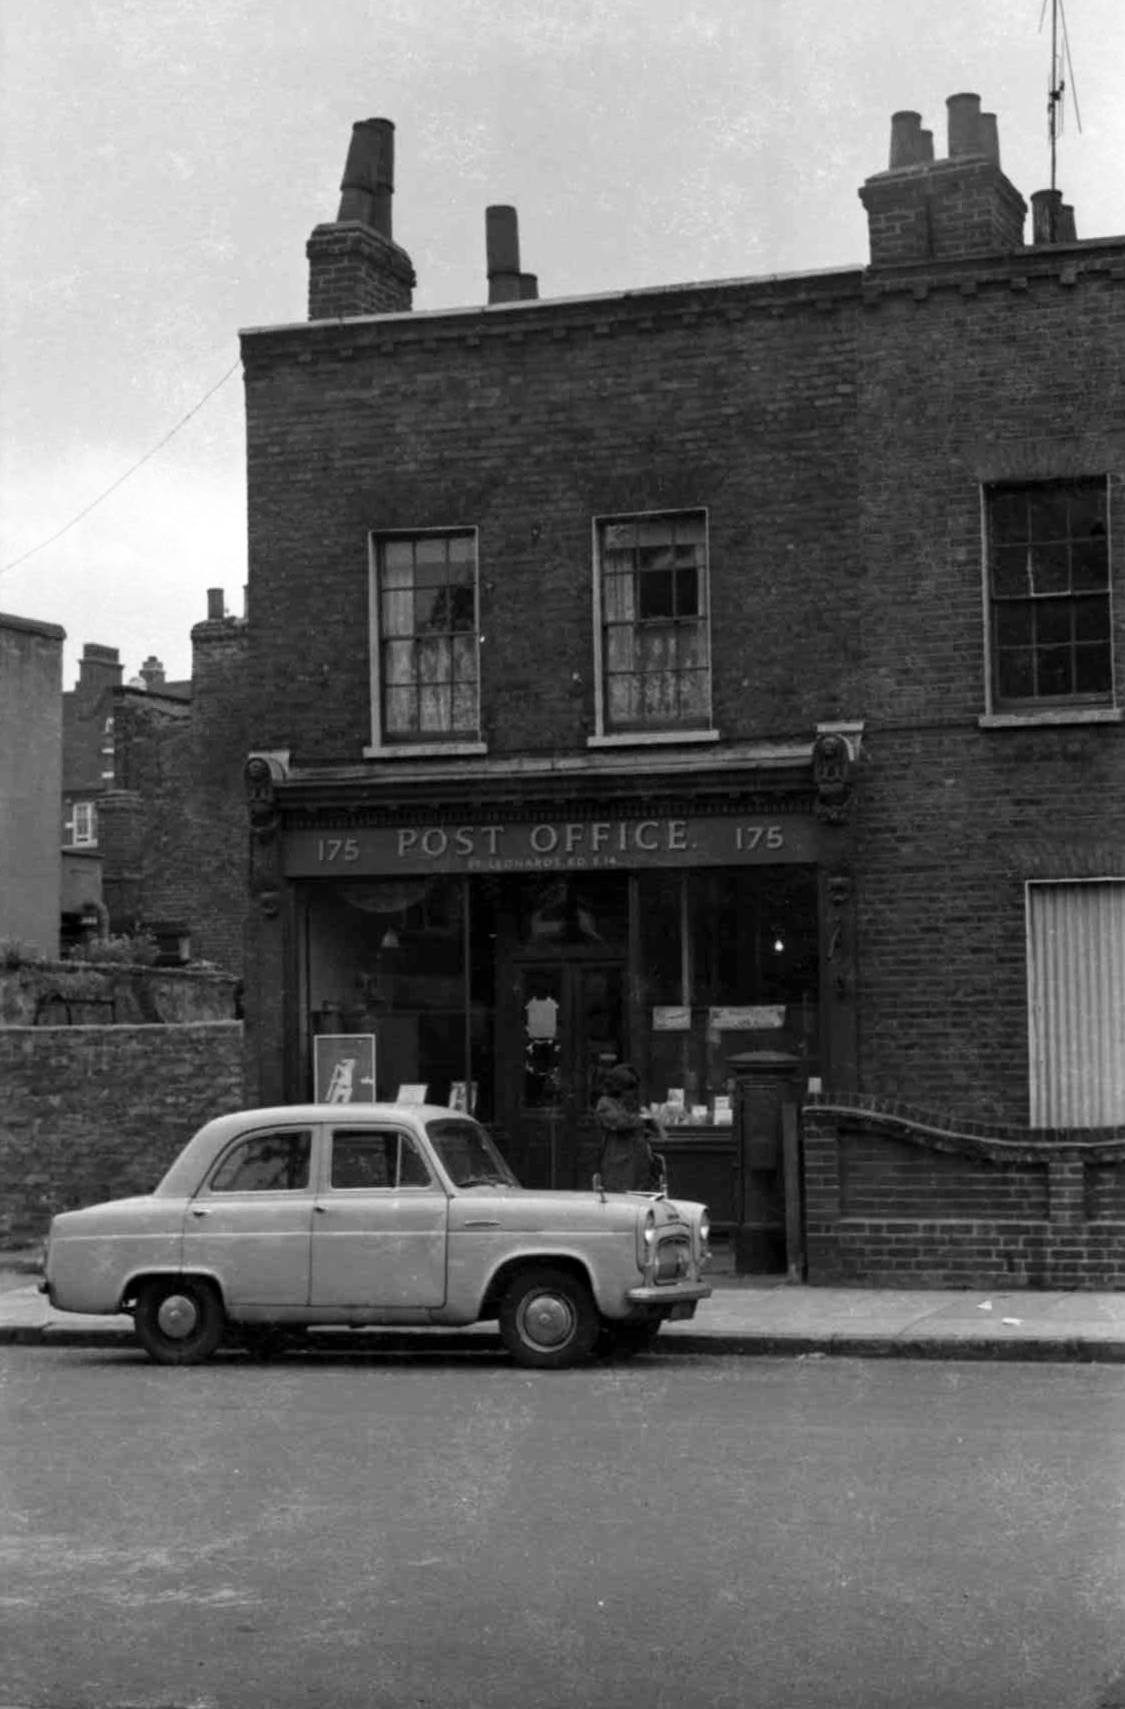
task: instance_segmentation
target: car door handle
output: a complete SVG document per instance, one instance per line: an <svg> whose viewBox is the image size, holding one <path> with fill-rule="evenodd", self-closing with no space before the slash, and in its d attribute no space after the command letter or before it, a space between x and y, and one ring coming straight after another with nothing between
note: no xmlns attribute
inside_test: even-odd
<svg viewBox="0 0 1125 1709"><path fill-rule="evenodd" d="M488 1229L499 1228L501 1225L499 1219L472 1219L466 1221L463 1225L465 1229Z"/></svg>
<svg viewBox="0 0 1125 1709"><path fill-rule="evenodd" d="M316 1202L313 1207L314 1211L318 1214L326 1214L328 1207L322 1203Z"/></svg>
<svg viewBox="0 0 1125 1709"><path fill-rule="evenodd" d="M204 1217L209 1214L209 1209L204 1207L192 1207L191 1213L194 1217L199 1218Z"/></svg>

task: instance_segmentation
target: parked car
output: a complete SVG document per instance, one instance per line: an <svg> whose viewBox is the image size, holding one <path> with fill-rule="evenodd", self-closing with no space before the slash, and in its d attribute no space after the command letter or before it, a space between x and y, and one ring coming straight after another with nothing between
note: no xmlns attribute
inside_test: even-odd
<svg viewBox="0 0 1125 1709"><path fill-rule="evenodd" d="M483 1127L470 1117L435 1105L316 1104L242 1111L211 1120L195 1134L152 1193L58 1214L50 1226L43 1287L55 1308L80 1314L132 1313L138 1340L157 1363L186 1364L204 1361L228 1338L266 1351L276 1339L318 1326L464 1325L495 1321L507 1351L524 1366L561 1367L589 1357L597 1347L625 1355L648 1346L665 1320L692 1316L711 1290L703 1275L709 1261L707 1208L662 1194L523 1190Z"/></svg>

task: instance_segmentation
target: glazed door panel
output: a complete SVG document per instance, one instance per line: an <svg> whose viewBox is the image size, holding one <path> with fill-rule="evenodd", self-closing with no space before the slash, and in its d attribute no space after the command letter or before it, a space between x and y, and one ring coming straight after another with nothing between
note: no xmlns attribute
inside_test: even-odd
<svg viewBox="0 0 1125 1709"><path fill-rule="evenodd" d="M625 1055L625 976L623 963L555 958L513 964L508 984L514 998L506 1031L505 1065L501 1081L509 1155L524 1185L569 1188L588 1185L596 1166L598 1143L592 1112L602 1069Z"/></svg>

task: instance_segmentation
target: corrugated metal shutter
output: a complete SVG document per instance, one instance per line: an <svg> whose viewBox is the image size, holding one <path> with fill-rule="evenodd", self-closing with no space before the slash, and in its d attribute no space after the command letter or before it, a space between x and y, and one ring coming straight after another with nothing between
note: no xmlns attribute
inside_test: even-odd
<svg viewBox="0 0 1125 1709"><path fill-rule="evenodd" d="M1125 1122L1125 881L1107 881L1028 884L1028 970L1031 1126L1037 1127L1102 1127Z"/></svg>

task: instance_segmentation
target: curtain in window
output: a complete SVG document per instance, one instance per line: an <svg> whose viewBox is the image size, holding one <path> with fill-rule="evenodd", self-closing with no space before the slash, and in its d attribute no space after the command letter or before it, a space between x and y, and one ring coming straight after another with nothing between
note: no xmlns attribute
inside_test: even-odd
<svg viewBox="0 0 1125 1709"><path fill-rule="evenodd" d="M1029 885L1028 893L1030 1106L1032 1127L1101 1127L1125 1122L1125 880L1117 881Z"/></svg>

